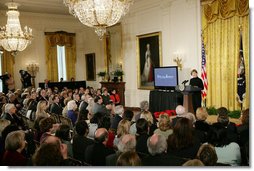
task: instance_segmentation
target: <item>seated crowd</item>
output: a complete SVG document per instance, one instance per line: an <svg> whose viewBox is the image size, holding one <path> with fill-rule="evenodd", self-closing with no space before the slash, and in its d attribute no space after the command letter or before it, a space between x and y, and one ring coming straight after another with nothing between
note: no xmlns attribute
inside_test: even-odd
<svg viewBox="0 0 254 171"><path fill-rule="evenodd" d="M0 107L1 111L0 126L0 164L7 166L249 166L249 109L243 111L241 119L243 124L237 125L229 121L228 110L224 107L218 108L217 122L209 124L206 120L208 115L206 108L198 108L195 114L186 112L184 107L180 105L176 107L175 111L177 115L172 117L165 113L161 113L157 119L149 110L149 105L147 101L141 101L140 106L141 112L134 112L125 108L121 104L119 96L114 89L111 95L106 88L95 90L91 87L83 88L72 90L65 88L61 91L48 89L33 89L17 90L13 93L11 92L7 94L0 93Z"/></svg>

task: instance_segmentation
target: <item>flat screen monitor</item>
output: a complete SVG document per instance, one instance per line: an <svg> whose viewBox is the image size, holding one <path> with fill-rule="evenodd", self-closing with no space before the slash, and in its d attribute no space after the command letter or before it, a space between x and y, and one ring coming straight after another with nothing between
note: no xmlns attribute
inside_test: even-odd
<svg viewBox="0 0 254 171"><path fill-rule="evenodd" d="M174 87L178 85L178 67L176 66L169 66L165 67L155 67L154 70L154 85L155 89L160 89L173 90L176 88Z"/></svg>

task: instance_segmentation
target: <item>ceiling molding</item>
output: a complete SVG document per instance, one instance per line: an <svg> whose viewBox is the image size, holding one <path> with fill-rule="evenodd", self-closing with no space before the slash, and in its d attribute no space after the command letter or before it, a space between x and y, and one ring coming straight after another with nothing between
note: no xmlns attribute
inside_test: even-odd
<svg viewBox="0 0 254 171"><path fill-rule="evenodd" d="M67 7L63 4L63 0L15 0L13 1L20 4L19 8L18 6L18 11L21 12L25 12L40 13L55 14L66 15L70 15L69 12L68 7ZM0 10L4 10L7 11L8 9L6 5L4 5L8 2L12 2L9 0L1 0L0 3Z"/></svg>

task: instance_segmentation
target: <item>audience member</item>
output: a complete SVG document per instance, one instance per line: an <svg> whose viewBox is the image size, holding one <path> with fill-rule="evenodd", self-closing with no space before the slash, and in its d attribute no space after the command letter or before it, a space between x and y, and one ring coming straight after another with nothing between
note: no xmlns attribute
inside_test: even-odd
<svg viewBox="0 0 254 171"><path fill-rule="evenodd" d="M88 120L88 115L89 111L87 109L88 105L88 101L90 97L91 99L91 95L89 94L83 94L81 97L81 102L79 108L79 115L80 119L78 120ZM87 88L86 90L88 90Z"/></svg>
<svg viewBox="0 0 254 171"><path fill-rule="evenodd" d="M153 116L151 112L149 111L143 111L140 116L140 118L143 118L148 121L149 127L148 135L149 133L150 137L157 128L156 121Z"/></svg>
<svg viewBox="0 0 254 171"><path fill-rule="evenodd" d="M204 166L204 164L202 163L203 162L198 159L192 159L190 160L189 160L182 165L183 166Z"/></svg>
<svg viewBox="0 0 254 171"><path fill-rule="evenodd" d="M149 105L148 101L142 101L141 100L140 105L141 112L135 115L135 122L137 122L137 121L140 117L140 116L143 111L148 111L149 109Z"/></svg>
<svg viewBox="0 0 254 171"><path fill-rule="evenodd" d="M197 137L195 135L193 126L190 120L186 118L181 118L179 119L178 119L174 128L173 129L173 134L169 135L168 140L168 153L170 153L174 155L179 157L186 158L194 159L201 144Z"/></svg>
<svg viewBox="0 0 254 171"><path fill-rule="evenodd" d="M88 138L87 137L89 130L88 126L86 122L87 121L80 121L76 123L75 129L77 133L78 134L74 135L73 142L73 154L74 158L83 162L85 161L85 154L86 148L94 143L94 141ZM83 150L80 150L81 149Z"/></svg>
<svg viewBox="0 0 254 171"><path fill-rule="evenodd" d="M228 110L224 107L219 107L221 108L217 109L218 116L217 118L217 122L212 125L216 125L214 126L218 125L222 125L226 128L227 132L227 136L229 141L231 142L235 142L238 143L238 139L237 132L236 124L232 122L229 121Z"/></svg>
<svg viewBox="0 0 254 171"><path fill-rule="evenodd" d="M20 130L17 125L9 124L11 125L6 126L3 130L1 134L1 141L0 152L0 156L2 157L4 153L5 149L5 142L7 135L11 132L15 131Z"/></svg>
<svg viewBox="0 0 254 171"><path fill-rule="evenodd" d="M5 150L6 150L3 156L2 163L3 165L8 166L26 166L27 164L27 158L21 154L24 149L26 146L25 134L24 131L20 130L18 131L10 132L7 136L5 142Z"/></svg>
<svg viewBox="0 0 254 171"><path fill-rule="evenodd" d="M90 123L88 123L89 130L88 137L88 138L93 139L94 139L95 133L95 132L100 124L101 127L102 123L101 125L104 115L105 114L100 113L96 113L96 115L95 113L91 119L90 118Z"/></svg>
<svg viewBox="0 0 254 171"><path fill-rule="evenodd" d="M67 117L71 119L72 123L72 125L75 125L76 122L78 117L77 115L78 115L76 112L77 106L75 101L73 100L72 100L68 102L67 105L67 111L68 109L67 113Z"/></svg>
<svg viewBox="0 0 254 171"><path fill-rule="evenodd" d="M59 102L60 102L59 96L57 94L53 95L53 99L52 97L53 102L50 107L50 113L53 113L58 115L62 115L63 108L61 106Z"/></svg>
<svg viewBox="0 0 254 171"><path fill-rule="evenodd" d="M116 91L116 89L112 89L111 92L110 99L116 106L120 104L120 99L119 95Z"/></svg>
<svg viewBox="0 0 254 171"><path fill-rule="evenodd" d="M176 114L177 114L175 118L173 118L171 122L173 124L170 126L174 127L178 119L182 118L184 115L185 113L186 115L186 111L184 107L185 106L179 105L176 107Z"/></svg>
<svg viewBox="0 0 254 171"><path fill-rule="evenodd" d="M110 100L110 96L107 89L105 88L102 92L102 96L101 94L103 101L103 103L101 104L106 105L108 104Z"/></svg>
<svg viewBox="0 0 254 171"><path fill-rule="evenodd" d="M61 145L60 139L54 136L50 136L45 139L45 140L36 151L32 158L33 164L33 165L38 166L60 166L69 165L65 162L67 159L67 146L62 144Z"/></svg>
<svg viewBox="0 0 254 171"><path fill-rule="evenodd" d="M61 142L67 145L68 153L68 157L73 157L73 150L71 141L72 137L71 138L70 126L68 125L62 124L58 127L60 128L56 130L55 136L59 138L60 138Z"/></svg>
<svg viewBox="0 0 254 171"><path fill-rule="evenodd" d="M115 140L114 138L114 146L118 146L117 145L119 141L122 136L128 134L129 132L130 127L131 123L131 122L125 119L122 119L119 123L117 128Z"/></svg>
<svg viewBox="0 0 254 171"><path fill-rule="evenodd" d="M199 149L198 153L197 154L197 159L201 160L204 165L207 166L216 166L217 164L218 157L217 156L214 146L210 144L202 144Z"/></svg>
<svg viewBox="0 0 254 171"><path fill-rule="evenodd" d="M62 115L65 117L67 117L68 110L67 107L68 102L72 100L71 97L66 97L65 99L64 97L63 104L64 102L64 107L62 111Z"/></svg>
<svg viewBox="0 0 254 171"><path fill-rule="evenodd" d="M208 113L206 109L207 108L202 107L198 107L200 108L197 108L196 113L196 119L197 119L195 123L195 129L198 130L205 132L207 134L210 128L210 125L206 122L207 116L208 118Z"/></svg>
<svg viewBox="0 0 254 171"><path fill-rule="evenodd" d="M11 124L12 123L8 120L4 119L0 119L0 137L2 137L2 132L7 126Z"/></svg>
<svg viewBox="0 0 254 171"><path fill-rule="evenodd" d="M148 138L147 142L148 150L150 154L149 156L145 157L142 161L143 165L146 166L179 166L183 164L186 160L174 156L170 154L166 154L167 150L167 141L165 137L163 135L153 134L152 136Z"/></svg>
<svg viewBox="0 0 254 171"><path fill-rule="evenodd" d="M143 118L140 118L136 123L136 130L137 128L136 139L137 142L136 147L136 151L141 154L144 154L141 158L145 156L147 154L149 154L147 146L147 140L149 136L148 135L149 125L148 121Z"/></svg>
<svg viewBox="0 0 254 171"><path fill-rule="evenodd" d="M135 136L128 134L124 134L126 135L121 136L118 144L117 145L117 149L118 149L116 153L109 155L106 157L106 165L109 166L116 166L116 164L117 160L121 153L122 154L124 152L131 151L135 151L136 145L136 140Z"/></svg>
<svg viewBox="0 0 254 171"><path fill-rule="evenodd" d="M73 99L75 102L77 106L77 108L79 108L80 102L80 96L78 92L78 89L76 89L76 91L73 95Z"/></svg>
<svg viewBox="0 0 254 171"><path fill-rule="evenodd" d="M2 117L2 119L5 119L10 121L12 125L13 124L17 125L20 129L25 129L25 125L23 121L16 113L16 107L13 105L15 104L9 103L8 102L5 106L5 112Z"/></svg>
<svg viewBox="0 0 254 171"><path fill-rule="evenodd" d="M47 106L47 102L44 100L40 100L42 101L39 101L37 105L37 109L35 115L35 120L41 117L45 118L51 116L46 112Z"/></svg>
<svg viewBox="0 0 254 171"><path fill-rule="evenodd" d="M103 101L102 96L96 96L94 99L94 104L92 110L92 114L94 114L99 112L104 114L105 115L109 114L108 113L107 109L106 108L103 104Z"/></svg>
<svg viewBox="0 0 254 171"><path fill-rule="evenodd" d="M114 149L113 148L113 144L115 136L115 132L110 129L111 122L109 117L107 116L103 116L101 121L98 125L98 128L105 128L108 132L108 139L106 145L106 147Z"/></svg>
<svg viewBox="0 0 254 171"><path fill-rule="evenodd" d="M50 117L46 118L44 118L40 120L39 124L40 130L42 134L40 138L40 143L43 143L48 136L50 136L55 133L55 131L59 128L59 124L55 124L57 123Z"/></svg>
<svg viewBox="0 0 254 171"><path fill-rule="evenodd" d="M208 136L208 143L214 145L216 153L218 158L218 162L221 163L228 164L232 166L239 166L241 163L241 157L240 148L238 144L234 142L231 142L228 137L228 132L226 128L222 125L220 124L216 124L211 127Z"/></svg>
<svg viewBox="0 0 254 171"><path fill-rule="evenodd" d="M125 110L123 117L123 119L126 119L133 123L133 118L134 114L133 111L129 110Z"/></svg>
<svg viewBox="0 0 254 171"><path fill-rule="evenodd" d="M119 122L122 120L124 112L124 109L122 105L119 105L115 107L114 112L115 110L115 115L112 121L111 128L116 132Z"/></svg>
<svg viewBox="0 0 254 171"><path fill-rule="evenodd" d="M108 148L107 149L106 144L108 140L108 131L104 128L100 128L96 130L95 135L95 143L91 145L88 146L85 153L85 161L93 166L105 166L106 164L105 158L110 154L113 154L114 152L115 151L110 148Z"/></svg>
<svg viewBox="0 0 254 171"><path fill-rule="evenodd" d="M122 153L119 157L116 164L118 166L141 166L142 164L140 159L138 155L135 151L129 151Z"/></svg>
<svg viewBox="0 0 254 171"><path fill-rule="evenodd" d="M165 114L160 114L159 117L159 124L158 122L159 126L158 129L155 130L154 133L160 135L164 136L167 140L169 138L167 137L173 133L173 129L172 131L170 124L170 119L168 115L169 114L163 113Z"/></svg>
<svg viewBox="0 0 254 171"><path fill-rule="evenodd" d="M195 125L196 119L195 115L193 113L189 112L188 112L183 115L181 116L184 117L190 120L193 125Z"/></svg>

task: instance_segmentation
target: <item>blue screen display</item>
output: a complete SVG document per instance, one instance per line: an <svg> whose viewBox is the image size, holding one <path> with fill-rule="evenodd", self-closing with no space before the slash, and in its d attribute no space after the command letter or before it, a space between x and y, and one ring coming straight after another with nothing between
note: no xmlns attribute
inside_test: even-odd
<svg viewBox="0 0 254 171"><path fill-rule="evenodd" d="M171 67L166 67L154 68L154 86L158 88L159 87L174 87L178 85L178 68L175 66Z"/></svg>

